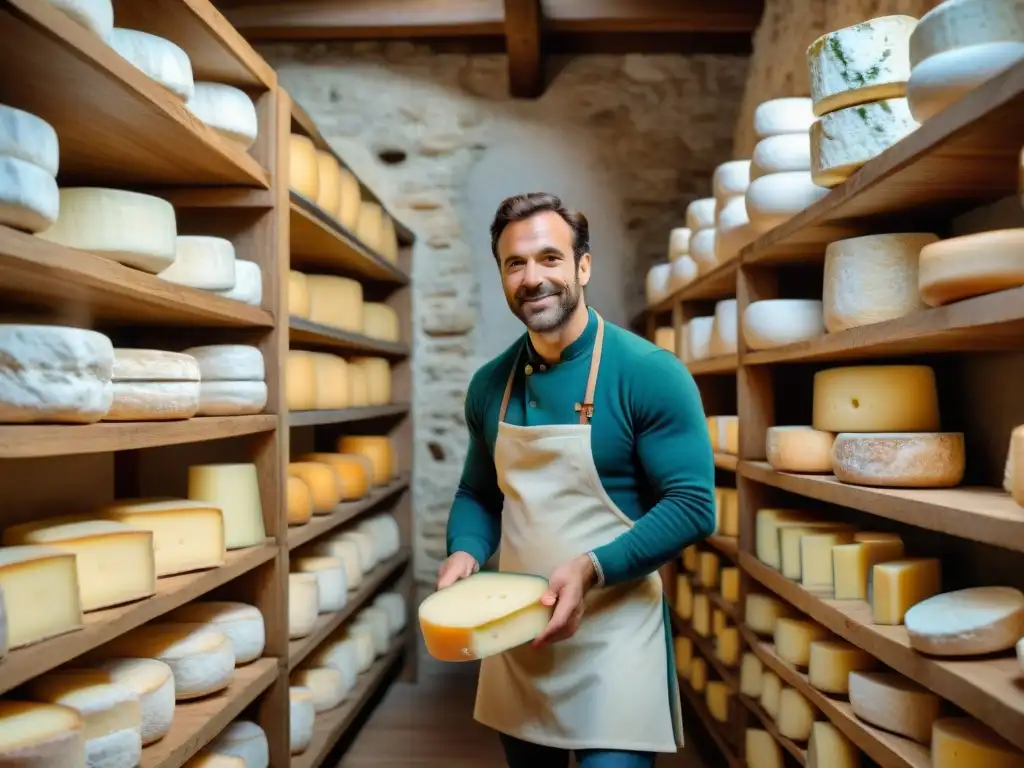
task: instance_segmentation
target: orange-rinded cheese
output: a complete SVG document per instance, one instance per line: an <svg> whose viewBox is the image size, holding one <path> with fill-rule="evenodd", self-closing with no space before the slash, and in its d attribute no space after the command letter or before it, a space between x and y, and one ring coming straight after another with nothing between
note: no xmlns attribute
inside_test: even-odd
<svg viewBox="0 0 1024 768"><path fill-rule="evenodd" d="M313 514L330 514L341 499L341 490L336 470L331 466L323 462L315 461L290 462L287 470L289 476L299 479L309 488Z"/></svg>
<svg viewBox="0 0 1024 768"><path fill-rule="evenodd" d="M337 444L338 453L355 454L365 456L370 462L373 468L371 481L373 485L387 485L396 473L394 449L390 438L386 436L359 436L347 435L340 438Z"/></svg>
<svg viewBox="0 0 1024 768"><path fill-rule="evenodd" d="M370 460L364 456L352 452L324 453L306 453L298 457L298 462L318 462L326 464L332 468L336 476L341 501L353 501L364 497L369 491L372 473L372 466Z"/></svg>
<svg viewBox="0 0 1024 768"><path fill-rule="evenodd" d="M317 401L316 378L316 370L312 353L301 351L289 351L286 360L285 382L287 407L293 411L315 410Z"/></svg>
<svg viewBox="0 0 1024 768"><path fill-rule="evenodd" d="M383 219L383 211L380 205L371 201L362 201L355 229L355 233L358 239L367 247L377 252L381 252L381 239Z"/></svg>
<svg viewBox="0 0 1024 768"><path fill-rule="evenodd" d="M400 341L399 323L396 311L391 307L385 304L377 302L365 302L362 307L362 333L371 338L396 343Z"/></svg>
<svg viewBox="0 0 1024 768"><path fill-rule="evenodd" d="M554 609L541 604L540 599L548 588L548 581L541 577L523 574L496 572L479 572L427 597L419 607L419 620L426 648L433 657L442 661L470 661L498 654L534 640L546 628Z"/></svg>
<svg viewBox="0 0 1024 768"><path fill-rule="evenodd" d="M349 383L349 403L348 407L365 407L369 405L369 384L366 369L360 366L352 364L346 360Z"/></svg>
<svg viewBox="0 0 1024 768"><path fill-rule="evenodd" d="M364 310L363 291L361 283L351 278L329 275L311 274L306 277L309 296L309 319L314 322L355 333L363 333L364 319Z"/></svg>
<svg viewBox="0 0 1024 768"><path fill-rule="evenodd" d="M341 199L341 181L339 164L331 153L323 150L316 150L316 158L318 169L318 192L316 196L316 204L326 212L333 214L339 208Z"/></svg>
<svg viewBox="0 0 1024 768"><path fill-rule="evenodd" d="M313 513L313 499L309 486L297 476L292 475L287 477L286 493L287 511L287 525L302 525L308 523Z"/></svg>
<svg viewBox="0 0 1024 768"><path fill-rule="evenodd" d="M319 191L319 183L318 168L315 145L308 137L292 133L290 137L289 150L289 184L290 188L311 201L315 201Z"/></svg>
<svg viewBox="0 0 1024 768"><path fill-rule="evenodd" d="M351 401L350 382L347 363L342 357L327 353L308 353L312 359L316 392L316 410L329 410L344 409L349 407Z"/></svg>
<svg viewBox="0 0 1024 768"><path fill-rule="evenodd" d="M350 368L358 366L364 369L366 373L368 396L368 405L374 406L379 405L386 405L391 403L391 368L390 363L387 359L378 357L354 357L349 359Z"/></svg>
<svg viewBox="0 0 1024 768"><path fill-rule="evenodd" d="M336 214L337 218L346 229L354 231L357 224L361 205L361 191L359 182L355 175L347 169L343 168L340 171L340 202Z"/></svg>
<svg viewBox="0 0 1024 768"><path fill-rule="evenodd" d="M303 318L308 318L310 311L310 295L306 275L294 270L290 270L287 312L291 316Z"/></svg>

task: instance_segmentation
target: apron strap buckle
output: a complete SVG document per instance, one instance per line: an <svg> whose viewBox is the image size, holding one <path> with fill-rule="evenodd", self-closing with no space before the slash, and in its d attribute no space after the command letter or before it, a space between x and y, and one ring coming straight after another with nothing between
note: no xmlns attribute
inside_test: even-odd
<svg viewBox="0 0 1024 768"><path fill-rule="evenodd" d="M583 417L589 422L592 418L594 410L594 403L582 403L576 402L573 409L578 413L582 413Z"/></svg>

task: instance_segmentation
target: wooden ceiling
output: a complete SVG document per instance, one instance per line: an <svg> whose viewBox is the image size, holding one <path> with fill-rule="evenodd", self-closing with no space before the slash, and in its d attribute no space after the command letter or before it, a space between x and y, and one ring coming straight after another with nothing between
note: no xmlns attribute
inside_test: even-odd
<svg viewBox="0 0 1024 768"><path fill-rule="evenodd" d="M507 50L509 57L510 88L514 97L537 97L544 89L544 54L609 52L750 53L752 35L761 18L764 0L213 0L228 19L249 41L408 39L479 51Z"/></svg>

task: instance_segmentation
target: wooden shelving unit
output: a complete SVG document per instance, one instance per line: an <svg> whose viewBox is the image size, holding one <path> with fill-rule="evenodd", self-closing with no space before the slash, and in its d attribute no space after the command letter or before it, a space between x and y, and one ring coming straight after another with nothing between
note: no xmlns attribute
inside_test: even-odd
<svg viewBox="0 0 1024 768"><path fill-rule="evenodd" d="M770 637L759 637L742 622L746 595L752 591L772 593L837 636L871 653L882 664L931 690L952 706L983 722L1011 743L1024 750L1024 691L1019 663L1012 651L979 659L928 657L912 649L904 626L875 626L866 601L834 601L831 596L809 591L756 559L754 520L759 508L801 508L855 523L862 529L899 532L909 556L941 558L944 591L995 584L1024 588L1019 576L1024 540L1024 511L1000 488L1010 429L1024 421L1024 413L998 391L999 377L1019 370L1024 360L1024 288L1015 288L773 349L749 351L740 335L737 355L689 364L709 416L736 413L740 419L740 455L715 454L717 486L733 473L740 503L740 536L730 543L717 535L699 546L736 561L741 569L741 601L733 614L740 619L744 649L804 697L871 760L884 768L926 768L932 763L928 746L888 733L858 719L846 698L814 690L805 674L777 656ZM751 302L775 298L820 298L824 248L836 239L884 232L934 232L944 238L960 233L956 217L1018 193L1024 119L1024 65L1018 64L980 87L872 161L814 205L744 248L738 257L646 310L642 326L653 341L657 327L673 326L679 345L683 323L695 316L712 314L713 301L736 295L740 317ZM944 430L965 432L968 447L967 474L962 486L939 490L879 488L844 484L831 475L802 475L777 472L766 463L765 440L769 426L811 423L811 382L814 372L833 365L890 363L932 364L938 378ZM806 764L806 744L785 739L757 701L738 695L746 719L737 728L764 728L779 742L787 763ZM744 758L722 734L710 729L728 764Z"/></svg>

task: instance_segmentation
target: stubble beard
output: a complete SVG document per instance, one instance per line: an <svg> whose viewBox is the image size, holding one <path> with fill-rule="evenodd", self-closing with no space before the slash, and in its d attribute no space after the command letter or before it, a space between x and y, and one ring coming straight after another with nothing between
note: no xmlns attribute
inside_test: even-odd
<svg viewBox="0 0 1024 768"><path fill-rule="evenodd" d="M579 282L577 272L572 283L557 291L554 284L545 282L532 292L517 294L509 304L512 311L530 331L537 333L548 333L558 330L568 322L579 303L582 293L582 287ZM538 312L531 312L524 308L524 302L528 299L556 294L558 300L555 304Z"/></svg>

